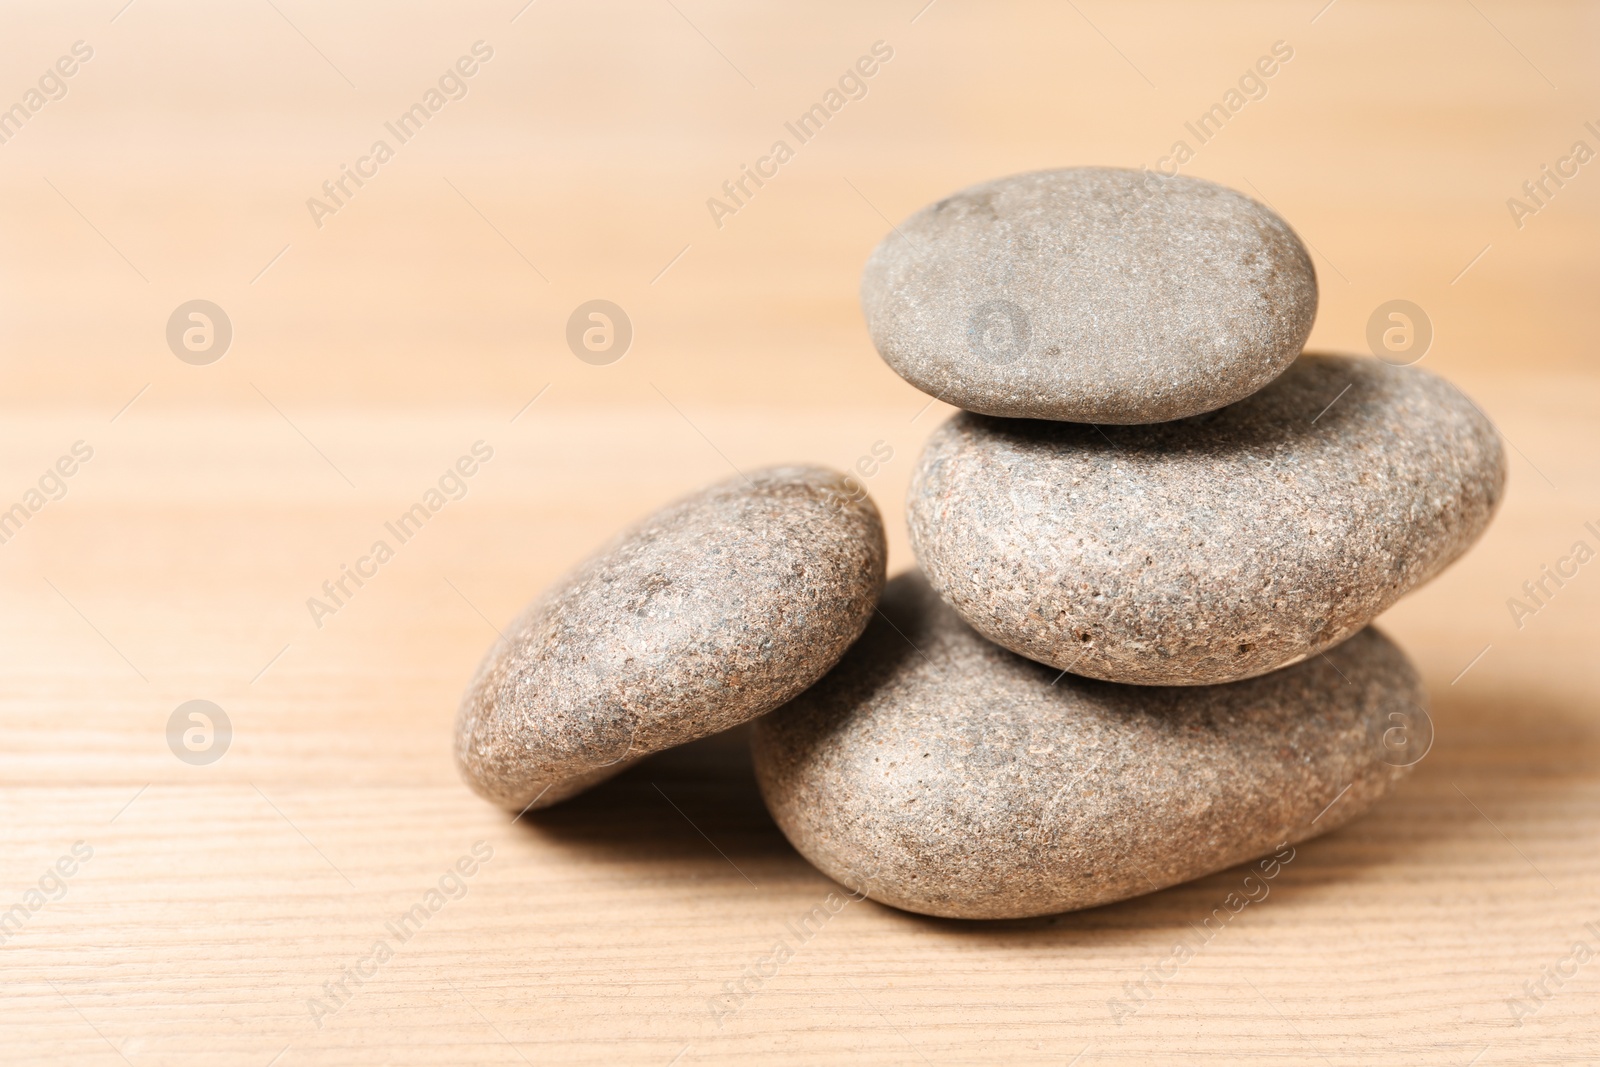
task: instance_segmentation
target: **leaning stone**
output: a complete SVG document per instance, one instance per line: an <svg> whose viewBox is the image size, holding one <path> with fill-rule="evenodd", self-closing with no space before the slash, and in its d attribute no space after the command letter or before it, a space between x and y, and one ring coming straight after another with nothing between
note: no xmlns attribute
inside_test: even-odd
<svg viewBox="0 0 1600 1067"><path fill-rule="evenodd" d="M775 708L821 678L863 630L883 585L886 547L876 506L836 472L816 467L778 467L737 477L678 501L629 529L535 600L487 654L465 696L458 717L455 754L464 779L482 796L511 810L544 807L602 781L648 753L718 732Z"/></svg>

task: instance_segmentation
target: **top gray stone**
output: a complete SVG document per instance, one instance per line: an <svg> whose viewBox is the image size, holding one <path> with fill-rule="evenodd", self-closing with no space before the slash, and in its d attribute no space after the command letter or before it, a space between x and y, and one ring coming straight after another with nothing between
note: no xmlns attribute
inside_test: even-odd
<svg viewBox="0 0 1600 1067"><path fill-rule="evenodd" d="M463 777L477 793L513 811L548 806L610 776L644 755L737 725L779 706L823 676L864 629L884 584L886 548L881 520L871 500L852 492L843 475L825 468L799 466L764 469L720 483L666 507L625 532L538 597L487 654L464 698L456 727L456 756Z"/></svg>
<svg viewBox="0 0 1600 1067"><path fill-rule="evenodd" d="M962 408L990 415L1115 424L1151 423L1203 413L1243 398L1269 383L1297 357L1316 317L1317 287L1313 265L1297 236L1274 212L1237 192L1203 180L1122 169L1084 167L1016 175L970 187L915 213L877 246L862 273L861 298L872 338L886 363L919 389Z"/></svg>

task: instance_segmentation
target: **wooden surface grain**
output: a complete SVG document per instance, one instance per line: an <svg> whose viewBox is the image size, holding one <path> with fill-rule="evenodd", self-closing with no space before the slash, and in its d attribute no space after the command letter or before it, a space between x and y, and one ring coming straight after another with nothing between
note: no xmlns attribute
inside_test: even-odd
<svg viewBox="0 0 1600 1067"><path fill-rule="evenodd" d="M1533 614L1515 620L1506 602L1600 526L1600 379L1594 375L1599 179L1588 164L1516 224L1506 202L1600 123L1593 6L1574 4L893 4L750 7L697 0L417 6L112 2L10 8L0 16L0 106L18 99L80 39L94 54L0 149L0 508L19 501L77 441L94 452L0 549L0 1061L78 1064L611 1063L1573 1063L1600 1060L1600 563L1587 563ZM851 901L789 848L761 807L738 732L659 756L568 804L512 824L457 783L448 748L456 699L493 636L541 586L629 518L736 467L801 458L847 467L882 441L894 455L867 483L890 526L892 570L910 566L901 502L915 450L947 411L903 384L874 357L854 303L858 266L892 221L962 184L1025 168L1076 163L1152 164L1278 40L1295 56L1184 168L1271 201L1312 244L1323 292L1313 346L1361 353L1373 309L1399 297L1424 307L1436 337L1421 366L1458 381L1499 424L1513 452L1508 501L1481 545L1381 621L1418 662L1433 695L1436 745L1396 793L1351 826L1300 847L1270 888L1177 966L1172 952L1242 881L1242 868L1107 908L1027 922L956 924ZM895 55L817 137L718 229L704 204L880 39ZM305 205L478 40L494 57L320 229ZM334 614L314 620L306 605L479 440L495 456ZM619 363L591 367L565 347L567 315L593 297L625 307L636 339ZM227 356L205 367L177 360L163 336L172 309L197 297L223 306L235 329ZM214 763L182 763L167 744L173 709L197 698L224 708L234 734Z"/></svg>

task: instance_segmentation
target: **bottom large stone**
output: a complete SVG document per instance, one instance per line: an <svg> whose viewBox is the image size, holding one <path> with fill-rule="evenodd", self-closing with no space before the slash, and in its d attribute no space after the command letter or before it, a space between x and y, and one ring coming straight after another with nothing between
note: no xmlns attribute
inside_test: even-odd
<svg viewBox="0 0 1600 1067"><path fill-rule="evenodd" d="M1109 903L1199 877L1340 826L1368 808L1425 752L1432 739L1419 678L1402 651L1372 627L1305 662L1245 681L1197 687L1131 686L1077 677L1015 655L975 633L913 572L892 580L866 633L820 683L757 723L752 742L756 772L769 810L792 844L825 874L883 903L930 915L967 918L1022 918Z"/></svg>

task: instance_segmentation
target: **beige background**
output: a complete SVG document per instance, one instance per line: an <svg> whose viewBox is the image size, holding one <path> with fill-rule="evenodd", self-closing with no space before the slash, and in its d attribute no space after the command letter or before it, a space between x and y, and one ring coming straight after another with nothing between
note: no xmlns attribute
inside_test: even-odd
<svg viewBox="0 0 1600 1067"><path fill-rule="evenodd" d="M10 5L0 15L0 105L10 105L79 39L95 54L0 152L0 505L10 506L78 439L95 455L0 553L0 908L10 907L79 839L94 855L0 950L0 1059L19 1062L171 1064L891 1062L1475 1064L1584 1061L1600 1056L1600 960L1569 977L1518 1027L1507 1004L1600 923L1599 563L1517 629L1505 602L1600 520L1595 342L1600 163L1590 163L1519 229L1505 202L1599 123L1596 5L1457 2L1217 4L718 4L702 0L411 5L107 2ZM1121 1026L1105 1005L1236 887L1241 870L1096 911L998 926L930 921L866 903L849 905L719 1026L707 1004L833 888L788 847L761 808L737 737L680 750L551 813L513 825L458 785L447 748L456 698L494 634L541 585L630 517L738 466L802 457L847 466L881 440L895 456L868 484L890 523L894 568L908 567L901 496L919 442L945 416L875 359L855 303L858 267L891 221L964 184L1023 169L1081 163L1152 164L1278 40L1295 56L1185 169L1269 200L1312 245L1323 291L1313 346L1360 353L1372 309L1395 297L1424 306L1437 332L1424 366L1472 391L1515 447L1508 503L1480 547L1385 618L1434 691L1437 746L1398 792L1360 822L1304 847L1274 885ZM495 459L336 615L314 626L304 604L478 439ZM895 56L739 213L716 228L704 203L880 39ZM321 229L305 205L479 39L494 58ZM480 839L494 858L320 1028L306 1006ZM567 314L597 296L627 308L636 340L620 363L589 367L564 347ZM196 768L173 758L163 730L176 705L199 697L226 708L236 735L221 761ZM225 307L236 337L220 363L190 367L165 347L167 316L194 297Z"/></svg>

